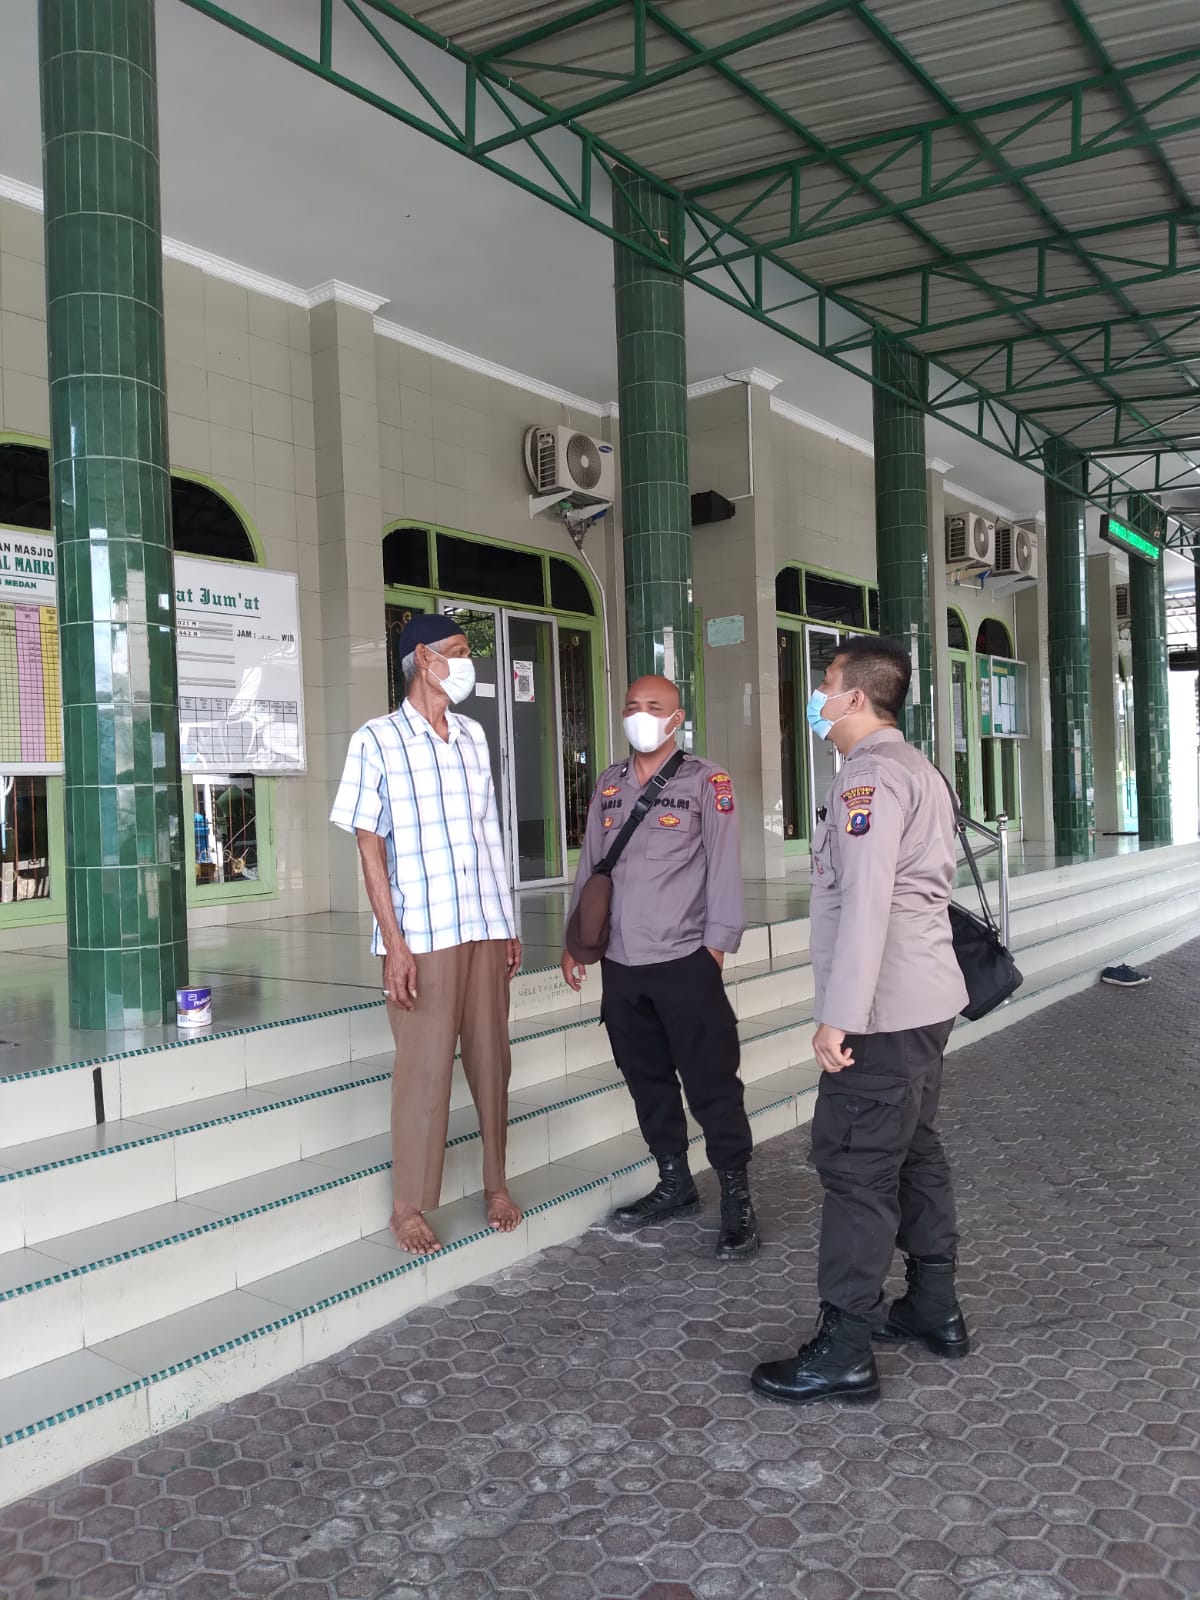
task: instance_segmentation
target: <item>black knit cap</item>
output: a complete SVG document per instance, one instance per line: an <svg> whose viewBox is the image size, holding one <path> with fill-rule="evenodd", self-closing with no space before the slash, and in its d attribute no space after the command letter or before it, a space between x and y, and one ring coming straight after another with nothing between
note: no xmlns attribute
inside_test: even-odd
<svg viewBox="0 0 1200 1600"><path fill-rule="evenodd" d="M426 614L413 616L401 631L397 647L399 659L403 662L420 645L434 647L448 639L464 635L462 626L453 616L441 614Z"/></svg>

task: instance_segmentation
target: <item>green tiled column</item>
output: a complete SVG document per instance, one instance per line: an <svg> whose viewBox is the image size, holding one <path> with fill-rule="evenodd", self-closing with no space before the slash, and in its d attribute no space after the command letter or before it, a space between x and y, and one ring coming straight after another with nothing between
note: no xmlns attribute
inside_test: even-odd
<svg viewBox="0 0 1200 1600"><path fill-rule="evenodd" d="M178 738L173 576L167 448L153 0L39 0L53 507L58 551L58 597L63 689L69 969L72 1023L91 1030L156 1026L174 1013L174 989L187 980L183 814Z"/></svg>
<svg viewBox="0 0 1200 1600"><path fill-rule="evenodd" d="M1086 459L1080 451L1060 440L1049 440L1046 452L1046 570L1048 621L1047 649L1051 720L1051 758L1055 851L1063 855L1091 855L1094 849L1094 784L1090 695L1090 659L1087 611L1087 558L1085 509Z"/></svg>
<svg viewBox="0 0 1200 1600"><path fill-rule="evenodd" d="M1170 784L1170 730L1165 588L1162 558L1152 564L1131 556L1129 560L1131 649L1134 705L1134 734L1139 840L1150 843L1169 843L1173 835ZM1151 537L1161 536L1159 509L1146 496L1130 495L1128 505L1130 524Z"/></svg>
<svg viewBox="0 0 1200 1600"><path fill-rule="evenodd" d="M681 277L618 243L615 247L615 296L628 665L631 677L663 671L677 683L693 716L695 653L687 415L684 289ZM615 227L633 241L682 244L675 232L682 224L669 198L647 182L626 172L618 172L613 193Z"/></svg>
<svg viewBox="0 0 1200 1600"><path fill-rule="evenodd" d="M929 547L924 402L927 391L927 370L923 357L877 338L874 351L875 377L911 397L911 402L876 386L873 392L877 573L879 588L881 634L910 645L915 625L918 657L912 696L900 723L908 740L933 760L932 657L928 554Z"/></svg>

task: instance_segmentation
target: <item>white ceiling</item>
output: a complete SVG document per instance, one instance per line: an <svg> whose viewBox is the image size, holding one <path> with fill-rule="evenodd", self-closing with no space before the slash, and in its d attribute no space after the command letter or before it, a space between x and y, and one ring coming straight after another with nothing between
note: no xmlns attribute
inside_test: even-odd
<svg viewBox="0 0 1200 1600"><path fill-rule="evenodd" d="M616 398L611 246L603 237L419 134L172 0L158 0L160 105L164 230L169 236L292 284L310 287L336 278L388 299L381 316L563 389L602 401ZM687 291L689 381L756 366L781 378L779 397L859 437L871 438L870 386L697 290ZM21 182L41 186L35 5L5 6L0 77L0 172ZM928 455L952 462L952 480L1024 516L1041 510L1041 478L942 424L928 423ZM297 0L254 0L256 18L280 18ZM1172 576L1191 575L1184 562Z"/></svg>

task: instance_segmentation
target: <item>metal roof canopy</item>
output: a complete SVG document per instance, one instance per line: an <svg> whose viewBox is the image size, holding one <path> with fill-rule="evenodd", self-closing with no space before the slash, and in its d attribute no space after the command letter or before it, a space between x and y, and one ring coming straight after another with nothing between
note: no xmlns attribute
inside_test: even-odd
<svg viewBox="0 0 1200 1600"><path fill-rule="evenodd" d="M779 0L600 0L514 5L508 0L432 0L406 11L386 0L182 0L611 236L610 182L619 166L646 175L676 200L678 223L656 257L690 282L860 376L871 376L871 342L879 333L929 357L929 395L908 396L947 424L1042 472L1046 437L1064 438L1090 456L1089 499L1108 510L1134 488L1150 494L1174 519L1166 543L1195 557L1200 463L1200 12L1193 0Z"/></svg>

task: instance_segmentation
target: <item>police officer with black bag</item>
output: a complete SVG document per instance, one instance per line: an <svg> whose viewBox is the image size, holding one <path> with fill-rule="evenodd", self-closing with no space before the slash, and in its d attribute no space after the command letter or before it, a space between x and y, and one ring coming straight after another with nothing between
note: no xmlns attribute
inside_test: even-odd
<svg viewBox="0 0 1200 1600"><path fill-rule="evenodd" d="M624 708L624 730L634 753L629 760L605 770L593 795L571 906L562 964L564 979L575 991L602 950L603 1016L616 1062L631 1092L643 1136L659 1167L659 1181L649 1194L613 1213L617 1225L630 1228L696 1213L700 1203L688 1162L688 1137L682 1090L704 1136L708 1156L721 1185L721 1228L716 1253L723 1260L746 1259L760 1247L749 1182L752 1137L745 1111L736 1020L721 977L724 959L740 947L745 921L736 802L730 776L711 762L677 751L676 739L685 717L677 687L664 677L646 677L631 685Z"/></svg>
<svg viewBox="0 0 1200 1600"><path fill-rule="evenodd" d="M814 1053L822 1072L812 1127L812 1156L824 1193L817 1274L821 1311L816 1335L791 1358L763 1363L751 1374L752 1387L766 1397L799 1405L829 1398L868 1403L881 1393L871 1340L921 1343L944 1358L968 1355L970 1341L955 1293L958 1235L951 1175L936 1124L946 1043L968 996L952 942L949 908L956 867L956 804L948 785L928 759L906 743L896 724L909 689L912 659L906 647L885 639L860 637L844 642L809 702L808 717L815 734L831 740L844 758L813 836L810 950L816 989ZM888 1307L882 1292L897 1244L907 1259L907 1293Z"/></svg>

